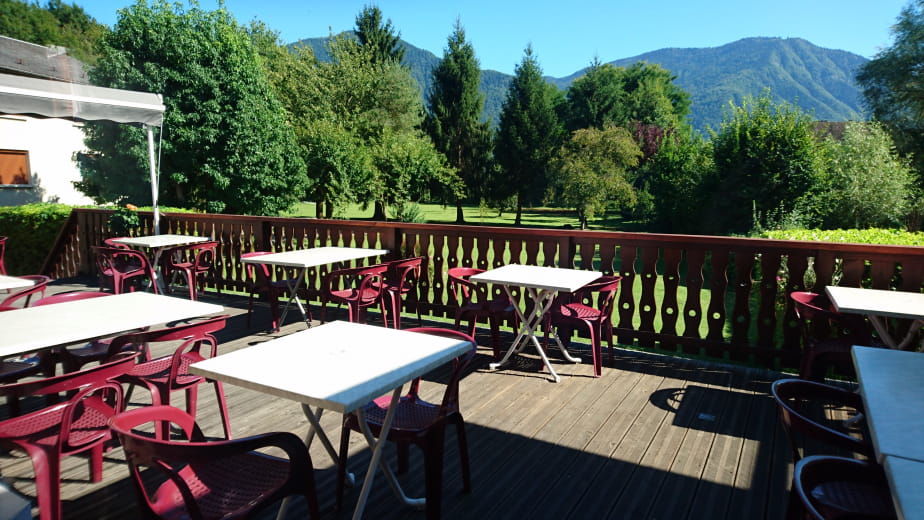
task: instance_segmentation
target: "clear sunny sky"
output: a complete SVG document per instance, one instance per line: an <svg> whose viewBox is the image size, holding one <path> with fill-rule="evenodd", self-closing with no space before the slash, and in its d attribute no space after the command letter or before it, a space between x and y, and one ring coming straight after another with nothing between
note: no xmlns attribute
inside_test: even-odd
<svg viewBox="0 0 924 520"><path fill-rule="evenodd" d="M483 68L512 74L527 45L531 43L545 75L565 77L588 65L595 56L606 62L668 47L693 48L718 46L747 37L800 37L822 47L845 50L870 58L892 42L890 29L908 0L666 0L645 2L637 0L469 0L459 1L417 0L225 0L225 4L240 24L259 18L287 43L303 38L322 37L355 27L355 18L365 5L377 5L407 42L441 56L456 19L460 20ZM89 15L111 27L117 20L117 10L133 4L135 0L68 0L82 6ZM217 0L200 0L203 9L216 9ZM177 0L187 7L187 0Z"/></svg>

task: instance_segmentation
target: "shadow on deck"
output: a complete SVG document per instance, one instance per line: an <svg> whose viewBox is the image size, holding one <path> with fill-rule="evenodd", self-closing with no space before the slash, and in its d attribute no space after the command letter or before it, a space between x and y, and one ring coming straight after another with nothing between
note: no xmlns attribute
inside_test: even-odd
<svg viewBox="0 0 924 520"><path fill-rule="evenodd" d="M489 334L479 335L479 354L460 386L461 407L466 420L474 492L462 494L455 433L447 431L442 516L447 519L494 518L561 518L782 519L791 471L789 448L780 426L768 386L779 374L761 370L704 363L617 349L614 361L606 360L603 377L594 379L588 352L575 343L584 362L576 365L551 357L563 382L550 383L536 355L521 355L511 366L499 371L489 370ZM64 461L62 489L65 519L107 519L139 517L120 447L107 453L103 483L90 484L86 460L75 456ZM303 438L308 426L298 404L225 384L235 438L272 430L292 431ZM222 304L233 317L219 336L222 350L228 352L305 328L291 315L281 333L270 334L260 330L270 322L267 305L258 303L251 327L247 327L247 297L209 294L203 300ZM343 511L334 509L336 470L318 442L311 449L323 519L350 518L359 488L347 490ZM364 516L379 519L422 519L425 514L402 505L378 475ZM23 454L14 452L0 456L2 478L30 499L35 495L31 465ZM199 421L207 435L220 436L221 428L213 393L203 387L199 397ZM409 495L423 495L422 458L412 448L410 472L398 476ZM355 433L352 437L349 468L362 476L369 461L369 451ZM336 446L340 417L328 412L321 421ZM308 512L302 499L294 499L285 518L305 518ZM424 382L424 398L441 395L442 387ZM134 393L130 407L151 402L141 390ZM437 382L445 375L438 370L424 379ZM87 287L58 284L54 291ZM394 451L386 451L385 460L394 462ZM275 518L274 507L260 518ZM182 406L180 394L172 404Z"/></svg>

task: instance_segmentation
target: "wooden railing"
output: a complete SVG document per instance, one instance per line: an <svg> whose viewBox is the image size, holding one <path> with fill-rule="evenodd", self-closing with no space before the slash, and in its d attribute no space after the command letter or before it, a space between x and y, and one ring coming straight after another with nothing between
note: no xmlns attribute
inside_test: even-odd
<svg viewBox="0 0 924 520"><path fill-rule="evenodd" d="M622 276L614 325L619 343L673 354L699 356L778 368L796 366L799 355L799 332L788 292L837 285L920 291L924 282L924 247L866 245L703 236L377 222L203 214L170 214L162 216L161 232L210 236L221 243L216 276L208 282L211 289L244 291L246 276L239 254L255 250L280 251L328 245L384 248L392 252L389 257L427 256L421 283L421 312L435 317L452 317L454 309L446 278L446 269L456 266L487 268L513 263L593 269ZM46 262L44 272L56 278L92 274L94 270L90 247L106 238L107 210L75 209ZM328 268L309 269L306 280L309 297L317 300L320 281ZM151 232L150 214L142 213L142 234Z"/></svg>

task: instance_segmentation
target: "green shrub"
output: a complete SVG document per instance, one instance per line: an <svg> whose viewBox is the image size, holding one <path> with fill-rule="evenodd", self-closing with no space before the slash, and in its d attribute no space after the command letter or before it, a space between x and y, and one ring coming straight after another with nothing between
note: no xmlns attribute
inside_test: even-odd
<svg viewBox="0 0 924 520"><path fill-rule="evenodd" d="M924 246L924 232L909 232L897 229L870 228L861 230L857 229L816 230L818 229L782 230L764 231L761 237L782 240L798 240L843 243L878 244L913 246Z"/></svg>
<svg viewBox="0 0 924 520"><path fill-rule="evenodd" d="M71 206L62 204L43 203L9 207L0 207L0 236L8 236L5 257L5 265L9 275L39 274L46 257L54 243L61 228L71 212Z"/></svg>

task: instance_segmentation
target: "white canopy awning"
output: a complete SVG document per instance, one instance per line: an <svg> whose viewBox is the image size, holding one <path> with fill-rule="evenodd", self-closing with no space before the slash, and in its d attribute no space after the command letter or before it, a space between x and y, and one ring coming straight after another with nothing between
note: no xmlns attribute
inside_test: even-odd
<svg viewBox="0 0 924 520"><path fill-rule="evenodd" d="M143 123L147 130L150 175L155 234L159 232L158 183L154 153L153 126L162 126L165 105L160 94L123 90L4 74L0 74L0 113L6 114L29 115L80 120L107 120L122 123Z"/></svg>
<svg viewBox="0 0 924 520"><path fill-rule="evenodd" d="M157 94L38 79L4 74L0 74L0 113L11 114L31 114L55 118L63 118L83 120L107 120L123 123L140 123L153 126L161 126L165 108L161 96Z"/></svg>

